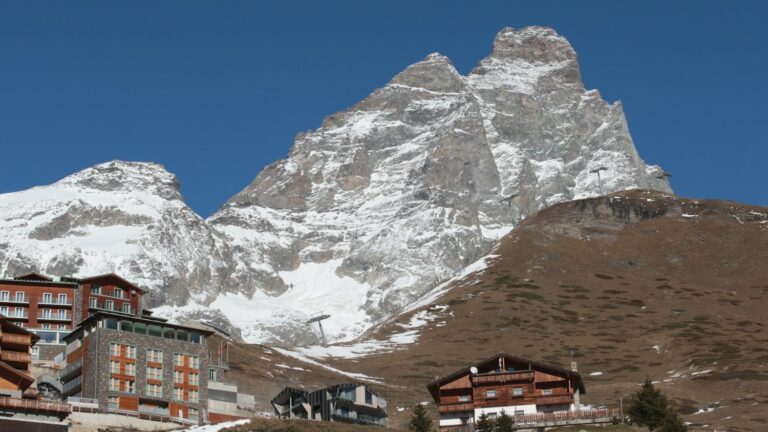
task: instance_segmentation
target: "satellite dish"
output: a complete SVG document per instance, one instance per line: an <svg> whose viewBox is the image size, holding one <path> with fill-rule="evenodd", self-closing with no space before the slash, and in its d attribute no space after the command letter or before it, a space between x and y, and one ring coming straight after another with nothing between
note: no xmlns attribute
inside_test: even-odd
<svg viewBox="0 0 768 432"><path fill-rule="evenodd" d="M474 374L478 374L478 370L477 367L473 366L470 369L471 374L476 375Z"/></svg>

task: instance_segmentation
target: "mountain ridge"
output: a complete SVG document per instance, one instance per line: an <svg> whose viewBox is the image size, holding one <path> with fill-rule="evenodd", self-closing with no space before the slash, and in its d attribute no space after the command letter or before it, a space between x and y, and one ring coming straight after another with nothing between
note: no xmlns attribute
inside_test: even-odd
<svg viewBox="0 0 768 432"><path fill-rule="evenodd" d="M48 221L48 241L62 243L52 259L29 236L28 225L4 222L22 249L0 256L0 263L6 276L14 269L79 272L106 266L152 288L157 313L176 320L204 314L230 321L250 341L296 345L316 343L318 335L306 331L305 319L320 312L332 315L326 327L332 340L350 340L401 310L485 254L523 218L553 204L606 192L641 187L671 190L661 168L646 165L635 150L620 103L608 104L594 91L584 90L574 48L553 30L539 26L520 29L505 28L495 37L491 54L466 75L459 74L446 56L431 54L397 74L390 82L347 110L326 117L318 129L298 134L286 158L265 167L250 184L204 221L184 204L174 175L161 173L160 189L149 174L125 192L113 183L122 166L118 161L76 174L80 183L56 186L93 198L95 190L122 197L124 204L140 203L129 211L103 213L104 204L96 200L79 210L72 200L58 200L47 210L90 227L81 233L70 230L65 220ZM89 243L90 268L65 252L63 242L76 236ZM7 194L0 196L0 217L26 217L3 203L10 202ZM91 246L111 239L117 254ZM600 184L592 171L604 167ZM138 197L145 188L153 192Z"/></svg>

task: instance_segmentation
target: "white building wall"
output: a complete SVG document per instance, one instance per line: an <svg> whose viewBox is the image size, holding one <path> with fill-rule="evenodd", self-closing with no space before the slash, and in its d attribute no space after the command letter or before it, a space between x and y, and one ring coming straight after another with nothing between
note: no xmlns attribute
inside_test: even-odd
<svg viewBox="0 0 768 432"><path fill-rule="evenodd" d="M500 415L503 410L508 416L514 416L516 411L524 411L523 415L533 414L537 414L536 404L530 404L528 405L520 405L506 406L496 407L476 408L474 411L474 416L477 421L484 412L487 415L493 414Z"/></svg>
<svg viewBox="0 0 768 432"><path fill-rule="evenodd" d="M463 413L453 413L441 414L440 417L439 426L459 426L465 423L462 419L469 419L468 422L472 423L472 412L467 412Z"/></svg>

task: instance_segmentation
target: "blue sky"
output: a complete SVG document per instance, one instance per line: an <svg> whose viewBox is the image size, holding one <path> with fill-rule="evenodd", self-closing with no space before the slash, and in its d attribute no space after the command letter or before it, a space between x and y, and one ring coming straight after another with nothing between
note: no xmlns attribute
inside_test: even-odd
<svg viewBox="0 0 768 432"><path fill-rule="evenodd" d="M494 34L504 26L549 25L570 40L579 55L585 86L599 89L607 101L623 100L632 135L642 157L674 174L672 185L678 194L700 198L722 198L768 206L768 148L765 137L768 108L768 2L712 1L681 2L551 1L542 2L310 1L184 1L71 1L8 1L0 3L0 147L3 163L0 172L0 193L52 182L93 164L116 159L160 162L179 177L186 201L203 216L210 215L227 199L247 185L265 165L286 155L297 132L318 127L324 116L351 106L410 64L435 51L444 53L463 74L489 53Z"/></svg>

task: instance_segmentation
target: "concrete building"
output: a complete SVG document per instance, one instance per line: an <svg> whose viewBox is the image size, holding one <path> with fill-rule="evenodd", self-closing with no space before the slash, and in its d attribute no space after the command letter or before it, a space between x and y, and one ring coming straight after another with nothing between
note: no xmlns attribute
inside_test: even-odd
<svg viewBox="0 0 768 432"><path fill-rule="evenodd" d="M286 419L300 419L321 421L340 422L387 426L386 400L380 397L367 385L360 383L349 383L330 386L313 392L309 392L291 387L287 387L271 400L276 416Z"/></svg>
<svg viewBox="0 0 768 432"><path fill-rule="evenodd" d="M66 336L66 367L61 371L60 378L63 384L63 394L73 406L74 411L126 414L141 418L190 424L207 423L208 375L208 353L205 340L213 332L173 324L149 314L138 316L108 311L95 311L79 324L73 332Z"/></svg>

